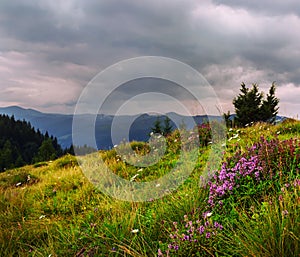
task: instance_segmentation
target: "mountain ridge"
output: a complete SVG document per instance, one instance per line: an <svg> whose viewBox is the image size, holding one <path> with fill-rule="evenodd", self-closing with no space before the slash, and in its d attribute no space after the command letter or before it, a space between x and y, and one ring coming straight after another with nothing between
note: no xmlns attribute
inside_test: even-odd
<svg viewBox="0 0 300 257"><path fill-rule="evenodd" d="M6 107L0 107L0 114L5 114L10 116L14 115L15 119L28 121L34 127L43 133L47 132L57 138L60 145L65 148L69 147L72 143L72 130L73 114L45 113L29 108L28 109L17 106L10 106ZM141 114L131 115L117 116L120 122L119 127L124 128L127 120L129 119L134 120L129 129L129 141L147 141L152 128L157 118L157 115L153 115L146 113ZM114 145L111 139L111 128L114 117L113 115L98 114L96 119L95 130L97 145L98 149L110 149ZM209 120L219 120L223 117L215 115L194 115L192 121L190 117L181 115L174 112L170 113L166 114L171 118L173 127L177 127L183 123L189 130L196 124L200 124ZM84 129L85 124L90 124L94 115L90 114L79 114ZM80 144L92 145L92 142L87 141L83 138ZM117 138L123 138L121 132L115 136Z"/></svg>

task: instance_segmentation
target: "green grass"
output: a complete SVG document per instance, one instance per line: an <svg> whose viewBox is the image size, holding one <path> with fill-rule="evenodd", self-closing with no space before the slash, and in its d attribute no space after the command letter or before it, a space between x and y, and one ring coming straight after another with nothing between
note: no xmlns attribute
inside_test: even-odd
<svg viewBox="0 0 300 257"><path fill-rule="evenodd" d="M170 243L170 234L175 233L173 222L178 222L177 228L180 233L185 231L186 219L197 221L207 209L208 188L199 187L200 176L207 163L211 150L211 146L200 148L197 163L192 173L178 189L160 199L144 202L130 202L117 200L104 194L87 179L77 163L76 158L69 155L52 162L42 163L6 171L0 175L0 256L157 256L159 248L165 251ZM284 172L278 181L270 180L267 189L258 188L259 198L247 198L247 205L244 201L229 200L232 206L231 213L218 217L224 219L224 229L209 239L199 237L196 243L180 243L179 251L170 253L170 256L300 256L300 200L299 185L277 190L286 183L299 177L299 164L294 162L293 166L285 167L291 172ZM164 175L176 165L181 149L177 131L168 138L167 151L161 160L152 166L140 168L124 163L114 150L100 152L104 162L114 173L125 179L130 180L137 174L134 180L138 182L151 181ZM259 124L243 129L235 129L228 131L228 137L224 159L231 157L238 151L244 152L248 147L261 140L261 136L270 139L277 137L280 141L292 138L300 140L300 122L288 121L276 126ZM134 141L131 145L137 156L143 156L149 152L149 145ZM211 220L217 219L214 212Z"/></svg>

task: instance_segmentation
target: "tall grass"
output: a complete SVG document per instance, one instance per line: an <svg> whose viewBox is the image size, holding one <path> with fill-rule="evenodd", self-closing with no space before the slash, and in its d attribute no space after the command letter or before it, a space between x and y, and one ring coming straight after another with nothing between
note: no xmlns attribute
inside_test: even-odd
<svg viewBox="0 0 300 257"><path fill-rule="evenodd" d="M206 165L211 150L209 129L206 125L201 135L203 144L199 150L198 160L193 172L178 189L160 199L134 203L118 200L105 195L91 184L82 172L74 157L66 156L55 161L6 171L0 174L0 256L155 256L159 255L170 256L300 256L299 237L300 232L299 207L300 202L299 189L299 150L299 122L289 121L276 126L258 124L246 129L235 129L228 131L228 138L224 160L227 173L232 171L242 157L249 161L255 154L258 159L254 167L262 167L250 174L235 180L234 188L221 195L214 195L215 202L222 201L223 207L210 205L208 201L212 193L209 186L203 188L199 186L200 177ZM153 166L140 168L124 163L114 149L109 151L103 151L99 153L106 165L116 174L128 180L138 174L133 181L150 181L165 174L174 167L179 159L181 147L178 131L168 136L166 152L161 160ZM137 155L145 155L150 150L146 143L134 142L131 146ZM222 182L212 176L211 183L221 187ZM259 170L260 180L256 180L255 172ZM214 174L221 175L222 167Z"/></svg>

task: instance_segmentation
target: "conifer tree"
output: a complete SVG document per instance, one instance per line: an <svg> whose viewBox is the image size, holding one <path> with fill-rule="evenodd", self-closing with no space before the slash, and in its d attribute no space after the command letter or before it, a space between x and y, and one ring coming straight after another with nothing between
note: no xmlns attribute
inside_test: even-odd
<svg viewBox="0 0 300 257"><path fill-rule="evenodd" d="M263 93L258 91L258 87L256 84L252 84L252 89L247 88L243 82L240 89L241 93L233 100L233 104L235 108L236 116L235 121L241 126L245 126L252 122L256 122L261 121L274 123L275 119L278 112L278 106L279 100L275 96L275 84L273 83L265 100L263 96Z"/></svg>
<svg viewBox="0 0 300 257"><path fill-rule="evenodd" d="M258 86L255 84L252 85L252 89L247 88L245 84L243 83L241 84L241 88L240 90L241 92L233 101L236 113L236 121L242 126L244 126L252 122L256 122L260 120L260 109L261 101L263 97L262 93L258 93Z"/></svg>
<svg viewBox="0 0 300 257"><path fill-rule="evenodd" d="M153 133L162 134L163 132L162 126L161 125L161 121L159 117L158 116L154 124L154 127L151 128L151 130Z"/></svg>
<svg viewBox="0 0 300 257"><path fill-rule="evenodd" d="M273 82L271 88L269 89L269 93L266 98L262 103L261 110L261 117L262 121L273 123L275 122L276 116L278 113L278 109L279 99L275 97L275 91L276 89L275 82Z"/></svg>
<svg viewBox="0 0 300 257"><path fill-rule="evenodd" d="M172 127L171 120L167 115L164 121L164 123L163 134L166 135L170 134L172 131L173 125Z"/></svg>

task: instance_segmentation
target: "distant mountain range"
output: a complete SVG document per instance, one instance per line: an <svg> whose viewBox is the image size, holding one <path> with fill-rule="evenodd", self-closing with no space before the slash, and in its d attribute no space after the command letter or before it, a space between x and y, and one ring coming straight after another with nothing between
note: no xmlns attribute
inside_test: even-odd
<svg viewBox="0 0 300 257"><path fill-rule="evenodd" d="M72 143L72 129L73 115L67 114L44 113L31 109L26 109L16 106L12 106L8 107L0 107L0 113L5 114L10 116L14 115L15 119L30 121L32 126L44 133L47 131L51 135L57 137L59 144L63 147L69 147ZM129 130L129 140L143 141L147 141L152 128L157 118L155 115L141 114L142 115L124 116L118 116L119 125L118 126L118 130L115 135L115 138L122 140L122 130L128 120L134 120ZM113 145L111 138L111 128L114 116L110 115L99 114L96 119L95 132L97 145L98 149L110 149ZM177 124L184 124L188 129L194 127L190 117L184 116L174 113L167 113L171 120L176 121ZM221 120L220 116L197 115L193 117L195 123L200 124L208 120ZM90 124L90 121L94 116L89 114L84 114L79 117L84 130L84 124ZM83 138L81 144L82 145L86 144L88 145L92 145ZM175 123L171 124L176 128ZM163 121L164 117L161 117L161 121ZM281 119L284 117L279 117L277 118Z"/></svg>

